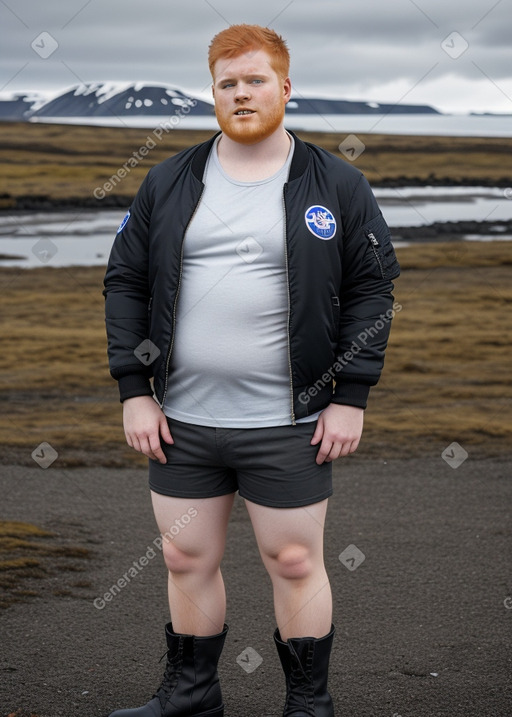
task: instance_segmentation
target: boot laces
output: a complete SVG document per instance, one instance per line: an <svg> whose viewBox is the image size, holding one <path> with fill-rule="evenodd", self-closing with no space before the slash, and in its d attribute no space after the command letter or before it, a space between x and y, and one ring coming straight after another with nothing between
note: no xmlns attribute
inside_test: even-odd
<svg viewBox="0 0 512 717"><path fill-rule="evenodd" d="M286 712L287 717L307 715L314 715L314 687L312 676L313 650L308 648L304 666L293 648L291 650L291 669L289 677L289 687L286 704L287 711Z"/></svg>
<svg viewBox="0 0 512 717"><path fill-rule="evenodd" d="M167 662L166 666L160 687L157 690L153 697L158 697L163 710L175 689L177 685L183 662L182 652L179 648L175 655L171 655L169 651L163 654L159 661L160 663L164 657L167 657Z"/></svg>

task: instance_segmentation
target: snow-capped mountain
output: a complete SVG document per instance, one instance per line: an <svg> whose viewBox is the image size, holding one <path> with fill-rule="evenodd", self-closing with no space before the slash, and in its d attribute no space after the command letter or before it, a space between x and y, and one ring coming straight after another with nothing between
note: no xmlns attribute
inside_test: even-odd
<svg viewBox="0 0 512 717"><path fill-rule="evenodd" d="M34 92L18 93L0 96L0 120L35 121L79 121L95 123L112 120L120 121L148 117L170 117L175 115L193 117L214 118L213 102L202 99L198 96L170 85L146 83L86 83L71 87L49 96ZM374 102L360 102L337 99L293 97L287 105L286 115L373 114L439 114L434 108L425 105L381 104Z"/></svg>
<svg viewBox="0 0 512 717"><path fill-rule="evenodd" d="M168 117L179 113L188 114L214 116L213 104L169 85L144 83L85 83L45 96L34 93L14 93L9 96L0 97L0 120L39 120L43 121L47 118L85 118L134 117L147 115Z"/></svg>
<svg viewBox="0 0 512 717"><path fill-rule="evenodd" d="M106 117L113 116L118 117L148 115L157 116L169 116L184 110L189 114L214 116L213 105L173 87L167 85L138 83L133 84L105 83L88 83L69 89L43 105L33 112L31 117Z"/></svg>
<svg viewBox="0 0 512 717"><path fill-rule="evenodd" d="M37 109L49 100L52 94L44 93L33 91L27 92L4 92L0 93L0 120L22 120L27 119L31 112Z"/></svg>
<svg viewBox="0 0 512 717"><path fill-rule="evenodd" d="M353 101L338 99L292 97L285 108L288 115L295 114L321 114L325 115L332 114L371 114L375 115L390 114L441 114L431 106L425 105L385 104L375 102Z"/></svg>

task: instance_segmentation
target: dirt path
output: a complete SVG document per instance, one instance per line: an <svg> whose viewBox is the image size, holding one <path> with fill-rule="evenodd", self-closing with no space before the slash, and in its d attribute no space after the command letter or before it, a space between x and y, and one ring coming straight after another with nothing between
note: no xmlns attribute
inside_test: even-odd
<svg viewBox="0 0 512 717"><path fill-rule="evenodd" d="M512 611L512 584L510 580L510 525L512 460L467 460L454 469L454 456L428 453L422 458L380 461L357 456L336 463L335 494L330 500L326 540L326 561L332 584L337 632L330 681L337 715L360 717L505 717L511 714L512 699L510 646ZM25 588L41 593L2 611L2 679L0 714L45 717L99 717L116 708L136 706L148 700L164 669L157 663L164 651L163 626L168 618L165 591L165 572L158 548L144 469L68 469L2 466L3 519L30 522L56 534L53 545L87 548L90 557L45 558L45 579L27 578ZM228 717L277 717L282 714L283 682L272 640L274 622L270 584L260 562L243 502L236 499L224 563L230 629L220 669ZM245 673L236 658L250 645L264 660L253 673ZM104 597L125 573L129 578L110 600Z"/></svg>

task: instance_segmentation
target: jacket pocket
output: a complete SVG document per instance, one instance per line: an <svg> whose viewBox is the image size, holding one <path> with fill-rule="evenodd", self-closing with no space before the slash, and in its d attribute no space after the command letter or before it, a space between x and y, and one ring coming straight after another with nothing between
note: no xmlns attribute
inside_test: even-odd
<svg viewBox="0 0 512 717"><path fill-rule="evenodd" d="M363 226L363 231L373 256L378 275L384 279L393 279L399 276L400 269L391 240L389 229L382 215L382 213Z"/></svg>

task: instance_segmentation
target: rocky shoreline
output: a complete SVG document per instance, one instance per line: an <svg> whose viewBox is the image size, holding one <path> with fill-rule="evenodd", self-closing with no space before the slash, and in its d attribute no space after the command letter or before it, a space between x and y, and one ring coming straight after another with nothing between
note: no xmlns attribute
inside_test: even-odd
<svg viewBox="0 0 512 717"><path fill-rule="evenodd" d="M97 199L92 195L86 197L73 196L61 198L40 194L35 194L14 196L9 193L0 193L0 213L7 211L36 211L40 212L61 211L73 209L111 209L128 207L133 199L133 194L108 194L102 199ZM512 181L510 177L503 177L492 182L487 178L470 178L460 181L455 181L449 177L437 177L433 175L425 180L424 178L404 176L389 178L379 181L372 181L372 187L386 189L410 187L473 187L506 188L511 187Z"/></svg>
<svg viewBox="0 0 512 717"><path fill-rule="evenodd" d="M133 195L122 195L108 194L101 200L95 198L92 194L88 197L77 197L55 198L45 195L29 195L15 196L5 193L0 195L0 215L5 212L53 212L83 209L89 209L94 210L124 208L128 207L133 200Z"/></svg>
<svg viewBox="0 0 512 717"><path fill-rule="evenodd" d="M488 236L497 240L506 238L512 240L512 220L492 222L486 221L436 222L429 225L400 227L392 227L391 231L394 240L403 240L436 241L443 242L460 239L469 235Z"/></svg>
<svg viewBox="0 0 512 717"><path fill-rule="evenodd" d="M512 237L512 220L490 221L468 221L435 222L429 225L413 226L391 226L392 233L394 240L439 241L459 240L468 235L488 236L497 239ZM45 213L65 211L88 210L92 211L118 209L125 210L130 204L134 197L125 195L108 195L102 200L98 200L93 197L85 198L79 198L73 197L61 199L57 199L42 195L14 197L5 194L0 196L0 215L5 214L33 212ZM407 185L390 183L373 186L392 187L414 186L409 179ZM474 182L466 186L497 186L482 183ZM436 185L439 186L461 186L449 182ZM426 186L423 182L416 186ZM0 256L0 261L4 258L14 258ZM428 186L436 186L435 182Z"/></svg>

